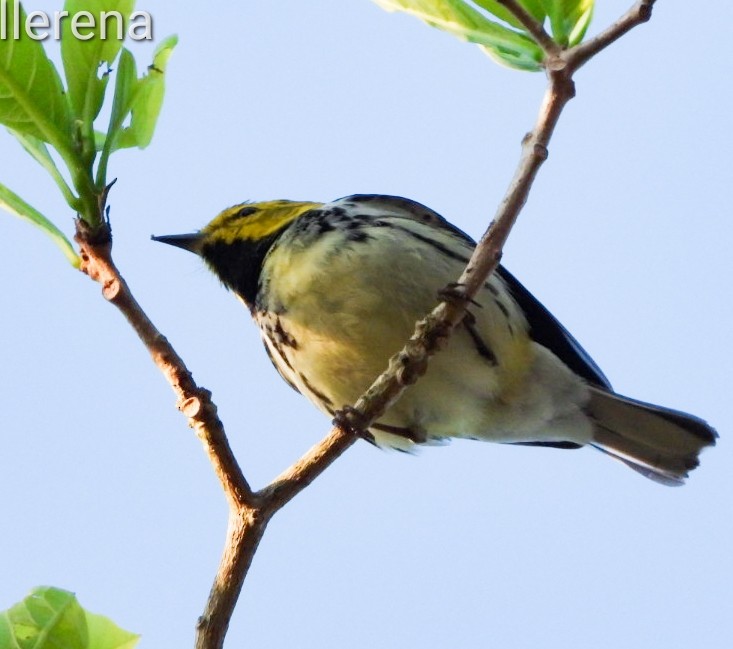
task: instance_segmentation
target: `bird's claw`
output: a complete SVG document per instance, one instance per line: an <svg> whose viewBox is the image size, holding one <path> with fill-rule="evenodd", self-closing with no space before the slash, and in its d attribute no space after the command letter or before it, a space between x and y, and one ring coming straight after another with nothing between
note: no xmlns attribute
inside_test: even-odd
<svg viewBox="0 0 733 649"><path fill-rule="evenodd" d="M458 282L452 282L439 290L437 294L439 299L442 301L465 307L469 304L475 305L480 308L481 306L477 301L472 298L469 298L466 294L465 285Z"/></svg>
<svg viewBox="0 0 733 649"><path fill-rule="evenodd" d="M373 444L375 443L374 437L369 431L368 423L362 413L352 406L345 406L338 410L334 413L333 424L344 430Z"/></svg>

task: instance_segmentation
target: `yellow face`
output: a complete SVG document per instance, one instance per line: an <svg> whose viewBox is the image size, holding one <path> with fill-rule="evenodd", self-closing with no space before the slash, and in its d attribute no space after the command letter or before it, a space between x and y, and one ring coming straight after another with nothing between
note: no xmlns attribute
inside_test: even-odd
<svg viewBox="0 0 733 649"><path fill-rule="evenodd" d="M321 207L321 203L279 200L256 203L244 203L228 208L222 212L201 231L205 236L207 243L219 243L230 244L244 240L255 241L262 240L280 230L296 219L305 212L315 208Z"/></svg>

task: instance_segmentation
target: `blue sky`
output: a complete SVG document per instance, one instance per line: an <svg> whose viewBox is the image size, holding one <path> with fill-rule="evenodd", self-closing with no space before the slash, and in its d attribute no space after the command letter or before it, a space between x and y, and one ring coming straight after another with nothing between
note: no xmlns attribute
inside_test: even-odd
<svg viewBox="0 0 733 649"><path fill-rule="evenodd" d="M727 647L733 632L733 579L730 466L731 313L730 126L731 87L727 45L733 8L721 2L704 17L692 17L682 3L659 1L652 19L577 74L577 98L568 106L551 146L550 156L505 251L504 263L575 334L622 394L692 412L715 425L722 437L683 489L659 487L591 449L570 452L459 442L409 457L358 444L272 521L254 563L230 629L229 646L372 647L648 648ZM325 434L330 423L281 381L267 359L249 315L191 255L151 243L148 235L197 230L225 206L251 199L327 200L357 192L401 194L429 205L474 236L482 234L513 172L522 136L533 124L545 79L500 68L473 47L406 17L386 13L367 0L211 2L194 12L161 0L137 3L154 16L157 39L176 32L181 42L171 61L166 104L151 148L113 156L110 174L119 178L110 199L116 261L149 315L176 346L199 382L211 390L249 481L261 487ZM211 584L225 535L226 505L199 444L174 406L174 397L125 322L41 235L19 220L0 214L2 302L0 383L4 397L3 446L0 462L4 531L0 536L0 610L9 607L35 585L50 584L76 591L83 605L143 634L142 647L187 646ZM72 217L41 171L3 134L0 178L71 233ZM626 2L601 2L591 29L596 31L626 8ZM146 63L152 48L137 46L138 60Z"/></svg>

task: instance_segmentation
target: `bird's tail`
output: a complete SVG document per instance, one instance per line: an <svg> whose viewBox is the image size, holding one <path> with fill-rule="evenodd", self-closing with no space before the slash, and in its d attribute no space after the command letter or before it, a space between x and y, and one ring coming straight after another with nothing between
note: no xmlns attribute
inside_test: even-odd
<svg viewBox="0 0 733 649"><path fill-rule="evenodd" d="M704 447L714 445L717 435L713 428L699 418L677 411L633 400L595 387L591 387L591 398L587 408L594 425L594 433L591 445L619 460L646 477L666 485L674 486L683 484L689 472L697 466L699 453Z"/></svg>

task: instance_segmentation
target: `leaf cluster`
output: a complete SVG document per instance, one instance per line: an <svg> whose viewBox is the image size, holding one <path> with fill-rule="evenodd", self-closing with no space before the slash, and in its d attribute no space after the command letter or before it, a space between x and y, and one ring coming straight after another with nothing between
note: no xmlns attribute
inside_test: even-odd
<svg viewBox="0 0 733 649"><path fill-rule="evenodd" d="M414 16L433 26L464 40L477 44L484 52L503 65L526 71L538 71L543 69L544 52L520 20L499 0L373 0L385 10L405 12ZM571 47L579 43L583 38L592 18L594 0L517 0L516 4L522 8L540 25L548 24L553 41L561 47Z"/></svg>
<svg viewBox="0 0 733 649"><path fill-rule="evenodd" d="M143 148L149 144L162 106L166 65L177 39L170 37L161 42L155 52L152 63L140 77L134 56L115 35L103 37L100 29L85 41L74 36L69 20L62 22L61 53L64 80L39 40L32 39L24 29L0 41L0 121L28 152L51 176L68 204L92 231L103 224L108 186L107 174L109 157L116 150L133 147ZM0 183L0 206L39 227L55 241L73 264L78 266L78 258L71 244L59 228L26 201L4 185ZM64 9L71 17L85 11L93 15L99 26L104 13L117 12L127 21L134 10L135 0L65 0ZM105 101L113 66L117 69L109 123L104 131L95 130L95 124ZM16 17L16 3L6 2L7 24L25 26L26 15L21 4ZM60 169L52 152L56 153L64 168Z"/></svg>

